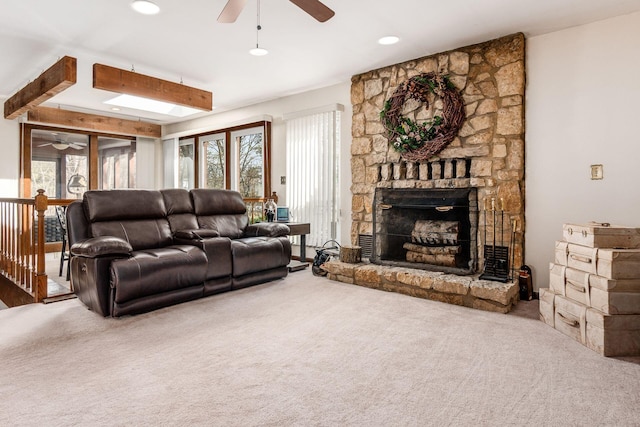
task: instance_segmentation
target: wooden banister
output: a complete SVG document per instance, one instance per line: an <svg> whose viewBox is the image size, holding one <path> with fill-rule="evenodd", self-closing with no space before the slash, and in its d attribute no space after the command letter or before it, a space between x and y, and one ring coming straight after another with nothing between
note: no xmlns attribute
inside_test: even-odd
<svg viewBox="0 0 640 427"><path fill-rule="evenodd" d="M45 194L44 190L38 188L35 198L35 208L37 212L38 222L38 230L36 246L37 251L37 263L35 297L36 302L40 302L47 297L47 276L45 270L45 234L44 230L45 212L48 207L48 198Z"/></svg>
<svg viewBox="0 0 640 427"><path fill-rule="evenodd" d="M38 194L32 199L8 198L0 198L0 229L2 236L0 240L0 274L5 280L14 284L32 296L34 302L40 302L47 297L47 276L45 270L45 212L49 206L48 199L43 190L38 190Z"/></svg>

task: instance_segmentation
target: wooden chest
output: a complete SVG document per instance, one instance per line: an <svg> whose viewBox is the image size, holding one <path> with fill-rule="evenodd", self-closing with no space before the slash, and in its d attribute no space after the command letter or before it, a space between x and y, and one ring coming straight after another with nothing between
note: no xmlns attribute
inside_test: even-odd
<svg viewBox="0 0 640 427"><path fill-rule="evenodd" d="M556 295L554 301L555 306L554 319L555 329L583 344L586 344L586 315L587 307L581 304L560 295Z"/></svg>
<svg viewBox="0 0 640 427"><path fill-rule="evenodd" d="M592 248L560 241L556 242L555 257L555 262L562 265L610 279L635 279L640 278L640 249L614 249Z"/></svg>
<svg viewBox="0 0 640 427"><path fill-rule="evenodd" d="M632 279L610 279L581 271L568 267L551 263L550 268L550 278L549 283L551 291L585 305L596 309L606 314L640 314L640 278Z"/></svg>
<svg viewBox="0 0 640 427"><path fill-rule="evenodd" d="M604 356L640 356L640 314L618 315L608 315L560 295L553 294L554 316L554 328L559 331ZM549 300L551 300L550 291L540 289L541 320L548 324L547 320L543 317L543 313L548 311ZM543 294L545 299L543 303Z"/></svg>
<svg viewBox="0 0 640 427"><path fill-rule="evenodd" d="M573 224L563 224L563 237L567 242L589 247L598 248L620 248L629 249L640 248L640 228L611 225L604 223L591 223L583 225Z"/></svg>
<svg viewBox="0 0 640 427"><path fill-rule="evenodd" d="M640 356L640 315L606 315L597 310L589 308L586 312L586 346L604 356Z"/></svg>
<svg viewBox="0 0 640 427"><path fill-rule="evenodd" d="M548 288L539 288L539 307L540 319L547 324L553 328L555 323L554 320L554 311L555 307L554 302L556 294Z"/></svg>
<svg viewBox="0 0 640 427"><path fill-rule="evenodd" d="M550 272L549 279L549 287L550 291L560 295L565 295L565 278L566 274L565 271L567 267L556 263L550 263L549 268Z"/></svg>

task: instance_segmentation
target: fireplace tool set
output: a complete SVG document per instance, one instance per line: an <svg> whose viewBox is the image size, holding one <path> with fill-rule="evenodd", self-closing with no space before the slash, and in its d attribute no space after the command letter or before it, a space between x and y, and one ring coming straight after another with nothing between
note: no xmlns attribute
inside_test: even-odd
<svg viewBox="0 0 640 427"><path fill-rule="evenodd" d="M504 222L505 218L504 209L504 203L503 199L490 198L484 200L484 270L479 279L506 282L512 280L511 273L511 267L513 264L516 222L513 220L513 226L511 230L510 241L505 247L504 236ZM488 238L488 221L490 216L492 235L490 241Z"/></svg>

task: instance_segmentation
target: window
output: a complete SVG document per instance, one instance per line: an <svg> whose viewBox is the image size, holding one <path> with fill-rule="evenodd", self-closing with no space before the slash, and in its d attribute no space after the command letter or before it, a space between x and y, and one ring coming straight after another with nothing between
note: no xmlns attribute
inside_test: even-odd
<svg viewBox="0 0 640 427"><path fill-rule="evenodd" d="M180 138L177 143L178 160L175 164L176 139L168 139L164 141L165 187L194 188L194 182L200 188L210 188L231 189L239 191L245 199L261 199L271 193L270 184L270 133L271 127L269 122L258 122L241 126Z"/></svg>
<svg viewBox="0 0 640 427"><path fill-rule="evenodd" d="M67 199L80 198L88 188L87 182L88 162L88 145L89 139L87 135L60 131L54 131L35 129L31 132L30 167L31 187L29 197L36 196L38 189L44 189L47 197Z"/></svg>
<svg viewBox="0 0 640 427"><path fill-rule="evenodd" d="M178 188L189 189L194 188L195 175L195 171L194 167L195 163L195 158L194 139L192 138L180 140L179 145L178 156L179 160L178 167Z"/></svg>
<svg viewBox="0 0 640 427"><path fill-rule="evenodd" d="M47 197L57 199L79 199L89 189L136 188L136 145L135 138L118 136L35 125L25 124L22 129L22 168L21 191L22 197L34 197L39 189L44 189Z"/></svg>
<svg viewBox="0 0 640 427"><path fill-rule="evenodd" d="M217 134L204 136L200 138L202 153L201 158L203 163L201 169L203 171L201 185L202 188L211 188L222 189L226 188L226 140L224 132Z"/></svg>
<svg viewBox="0 0 640 427"><path fill-rule="evenodd" d="M334 105L317 112L309 112L285 115L286 127L287 183L287 202L293 221L311 223L312 227L306 243L312 246L321 246L330 239L336 239L338 233L339 203L339 172L340 118L341 105Z"/></svg>
<svg viewBox="0 0 640 427"><path fill-rule="evenodd" d="M31 163L32 175L32 183L31 194L37 194L37 189L44 189L46 194L50 196L56 195L57 198L61 192L60 186L60 182L58 178L59 174L60 161L57 159L43 159L33 158Z"/></svg>
<svg viewBox="0 0 640 427"><path fill-rule="evenodd" d="M231 133L233 144L233 155L231 156L234 172L232 180L232 189L239 191L244 198L261 198L265 196L264 179L264 158L263 127L255 128L238 131Z"/></svg>
<svg viewBox="0 0 640 427"><path fill-rule="evenodd" d="M99 189L123 189L136 187L136 143L131 140L112 138L98 137L99 165L100 169L99 178Z"/></svg>

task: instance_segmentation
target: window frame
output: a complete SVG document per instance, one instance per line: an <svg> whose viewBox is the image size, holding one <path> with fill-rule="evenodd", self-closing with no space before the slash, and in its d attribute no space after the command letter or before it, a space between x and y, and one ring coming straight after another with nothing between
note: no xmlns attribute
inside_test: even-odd
<svg viewBox="0 0 640 427"><path fill-rule="evenodd" d="M228 164L227 159L229 156L227 140L227 133L223 132L211 132L200 136L197 144L197 148L200 152L199 167L202 172L198 178L199 182L199 188L212 188L207 186L207 148L204 146L212 141L223 140L224 159L223 170L223 188L227 189L230 184L228 178Z"/></svg>
<svg viewBox="0 0 640 427"><path fill-rule="evenodd" d="M123 139L130 139L135 143L137 138L135 135L127 135L93 131L80 129L44 125L29 123L21 123L20 134L20 166L19 195L23 198L32 198L31 190L32 180L32 169L31 165L32 157L32 130L41 130L55 132L62 132L86 135L89 137L87 165L88 169L88 185L87 190L94 190L99 189L100 179L99 175L100 171L98 143L98 138L101 137ZM73 200L71 199L57 199L56 195L47 195L49 199L64 200Z"/></svg>
<svg viewBox="0 0 640 427"><path fill-rule="evenodd" d="M263 186L265 199L272 193L271 188L271 121L264 120L226 128L209 130L201 133L186 135L178 139L178 144L184 140L188 140L193 138L195 142L194 158L194 188L205 188L205 181L204 172L206 169L204 165L203 146L205 139L210 140L210 137L216 135L224 135L225 145L225 175L224 180L226 189L232 189L232 173L235 173L236 167L232 163L231 151L235 149L232 140L232 134L256 128L262 127L263 131Z"/></svg>

